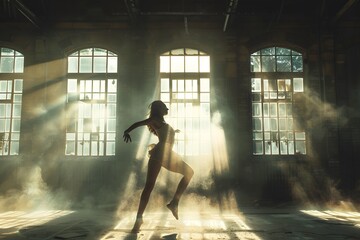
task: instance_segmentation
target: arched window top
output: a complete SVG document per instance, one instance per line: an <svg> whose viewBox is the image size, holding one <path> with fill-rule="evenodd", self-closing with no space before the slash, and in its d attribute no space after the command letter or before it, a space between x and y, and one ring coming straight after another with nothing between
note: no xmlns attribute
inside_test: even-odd
<svg viewBox="0 0 360 240"><path fill-rule="evenodd" d="M187 48L180 48L178 49L174 49L164 53L160 57L160 72L163 73L210 73L210 56L204 52L195 49Z"/></svg>
<svg viewBox="0 0 360 240"><path fill-rule="evenodd" d="M265 48L255 52L251 54L251 72L303 72L303 61L302 54L298 52L291 49L279 47L268 47L270 48Z"/></svg>
<svg viewBox="0 0 360 240"><path fill-rule="evenodd" d="M87 49L83 49L76 51L69 55L70 56L108 56L116 56L118 55L108 50L100 48L85 48Z"/></svg>
<svg viewBox="0 0 360 240"><path fill-rule="evenodd" d="M170 51L164 53L161 55L174 55L172 56L177 55L209 55L206 53L195 49L187 48L181 48L177 49L174 49Z"/></svg>
<svg viewBox="0 0 360 240"><path fill-rule="evenodd" d="M0 54L0 73L23 73L24 69L24 55L19 52L9 48L1 47Z"/></svg>
<svg viewBox="0 0 360 240"><path fill-rule="evenodd" d="M117 54L105 49L99 48L85 48L87 49L82 49L74 52L68 56L68 73L117 73Z"/></svg>

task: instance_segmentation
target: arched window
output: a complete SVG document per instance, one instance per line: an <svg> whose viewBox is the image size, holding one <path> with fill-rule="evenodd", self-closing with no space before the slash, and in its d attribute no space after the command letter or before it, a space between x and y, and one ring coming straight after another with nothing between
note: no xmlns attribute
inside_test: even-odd
<svg viewBox="0 0 360 240"><path fill-rule="evenodd" d="M117 72L118 60L117 55L112 52L105 49L97 48L88 48L74 52L68 56L67 100L66 131L66 148L65 155L90 156L108 156L115 155L116 123L117 85Z"/></svg>
<svg viewBox="0 0 360 240"><path fill-rule="evenodd" d="M24 60L24 56L19 52L9 48L0 47L1 54L0 57L0 155L18 155L19 153L20 130L23 84Z"/></svg>
<svg viewBox="0 0 360 240"><path fill-rule="evenodd" d="M203 52L194 49L186 48L180 48L164 53L160 56L160 97L162 101L166 103L170 110L167 119L175 128L182 131L176 135L176 142L174 148L180 154L189 156L209 155L211 150L210 133L210 56Z"/></svg>
<svg viewBox="0 0 360 240"><path fill-rule="evenodd" d="M302 55L294 50L278 47L269 47L251 54L251 71L254 75L251 79L252 103L253 137L253 155L283 155L306 154L306 133L299 123L296 115L293 110L295 97L304 93L303 68L303 64Z"/></svg>

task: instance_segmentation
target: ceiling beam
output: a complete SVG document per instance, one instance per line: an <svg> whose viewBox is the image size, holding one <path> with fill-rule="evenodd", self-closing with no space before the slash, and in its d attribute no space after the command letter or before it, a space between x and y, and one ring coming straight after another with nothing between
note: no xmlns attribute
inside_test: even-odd
<svg viewBox="0 0 360 240"><path fill-rule="evenodd" d="M231 14L232 16L235 12L236 13L237 6L238 4L238 0L229 0L229 3L226 11L225 20L223 28L223 32L224 32L228 29L229 23L231 20Z"/></svg>
<svg viewBox="0 0 360 240"><path fill-rule="evenodd" d="M338 21L348 10L358 2L358 0L348 0L344 5L337 13L334 19L334 22Z"/></svg>
<svg viewBox="0 0 360 240"><path fill-rule="evenodd" d="M124 0L124 2L126 6L126 7L130 20L134 23L136 22L139 14L139 10L136 5L136 0Z"/></svg>
<svg viewBox="0 0 360 240"><path fill-rule="evenodd" d="M36 28L41 29L41 22L39 18L28 8L20 1L22 0L13 0L12 2L18 11L33 24Z"/></svg>
<svg viewBox="0 0 360 240"><path fill-rule="evenodd" d="M282 15L285 4L285 0L281 0L280 6L276 15L275 20L270 21L269 24L267 28L267 31L268 33L271 29L274 23L276 24L280 21L281 15Z"/></svg>

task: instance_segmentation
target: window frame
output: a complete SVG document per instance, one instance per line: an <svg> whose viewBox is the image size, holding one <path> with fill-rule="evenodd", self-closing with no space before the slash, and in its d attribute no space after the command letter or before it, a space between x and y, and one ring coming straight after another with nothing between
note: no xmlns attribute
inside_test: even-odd
<svg viewBox="0 0 360 240"><path fill-rule="evenodd" d="M210 55L200 50L186 47L174 48L159 55L160 61L159 73L160 89L160 99L164 101L168 106L170 110L169 115L165 117L175 129L179 128L181 132L176 135L174 150L188 159L195 158L201 156L207 156L208 154L203 153L208 151L202 146L201 142L202 136L194 134L191 136L187 136L186 133L187 129L191 126L198 124L200 126L201 121L208 122L209 140L211 133L211 65L211 59ZM183 57L182 71L180 70L173 72L171 70L172 64L170 60L172 56L178 57ZM199 114L194 117L190 117L185 109L183 117L180 109L182 105L186 109L188 104L189 109L199 108L194 112ZM187 57L197 57L197 66L194 68L186 64ZM162 62L161 57L169 56L169 63L167 70L162 69ZM201 91L201 78L204 84L207 80L209 87L208 91ZM162 86L162 79L167 79L169 90L167 91L163 91ZM174 83L178 84L183 80L184 90L174 89L173 86ZM201 112L203 108L208 103L208 117L202 117ZM189 150L189 142L192 142L198 145L198 148ZM192 81L192 90L186 90L186 85ZM208 66L203 68L202 61L207 61ZM204 94L208 94L208 100L204 100L202 93ZM183 94L183 97L175 98L176 94ZM190 72L185 71L187 67L193 68ZM185 94L196 94L191 97ZM164 94L169 94L168 97L164 97ZM211 153L211 147L209 151L209 156ZM199 133L201 130L199 127Z"/></svg>
<svg viewBox="0 0 360 240"><path fill-rule="evenodd" d="M272 46L259 49L250 54L249 61L250 59L250 82L255 78L261 79L260 101L254 101L254 93L252 88L252 84L250 84L251 102L251 119L252 125L251 131L252 141L252 156L258 159L266 159L270 158L275 159L302 159L306 158L309 152L309 138L307 129L301 129L305 134L304 147L305 145L305 154L300 154L296 153L296 149L294 145L294 153L290 154L288 151L285 155L281 153L280 145L278 147L278 154L265 154L265 145L266 143L264 127L264 116L262 112L260 116L262 123L262 130L257 132L262 134L262 139L258 140L258 141L263 143L262 153L256 154L255 147L254 145L256 140L254 135L256 131L254 129L254 116L253 103L260 103L262 111L264 103L276 103L277 108L279 103L291 103L291 111L293 111L295 106L294 99L294 94L299 94L298 97L306 91L294 93L293 84L295 78L301 78L303 86L306 84L305 78L304 63L304 55L301 51L297 51L296 49L277 46ZM271 48L281 48L296 52L296 56L300 56L297 54L301 54L302 66L302 71L293 71L293 66L290 65L291 71L285 72L281 72L271 71L267 72L260 69L260 71L254 71L253 69L252 58L253 54L259 53L263 50ZM264 94L263 83L264 79L275 80L277 85L277 81L283 79L291 79L291 87L292 89L291 94L293 94L290 102L279 100L277 96L276 99L268 99L268 101L264 101ZM282 144L281 143L279 124L277 122L277 128L276 132L278 133L277 140L278 144ZM293 124L295 124L295 120L300 120L293 115ZM297 131L294 127L290 130L295 134ZM283 119L277 115L276 120ZM261 54L257 54L256 56L262 56ZM296 142L295 138L293 141Z"/></svg>
<svg viewBox="0 0 360 240"><path fill-rule="evenodd" d="M117 130L117 124L118 112L117 108L118 100L118 81L119 56L113 51L109 49L94 46L78 49L68 54L66 58L67 75L66 80L66 91L67 95L66 104L66 113L65 144L64 155L68 158L110 158L116 156L117 148L117 143L116 138L118 133ZM80 51L89 49L98 49L106 51L106 55L102 55L102 57L116 57L116 71L108 72L108 59L106 59L106 72L93 72L94 64L92 64L92 72L80 72L80 65L77 65L77 72L69 72L69 57L77 57L78 64L80 61ZM98 132L98 138L96 141L90 137L95 133L92 130L80 132L79 126L77 121L87 119L78 115L80 110L80 104L90 103L91 115L93 114L95 104L98 105L101 110L101 104L104 104L104 109L105 113L103 118L98 118L94 121L92 116L91 118L91 125L98 120L102 119L104 120L98 128L104 128L102 132ZM78 137L80 133L85 134L90 134L89 145L89 154L78 155L78 144L82 144ZM89 92L85 90L84 94L88 93L92 96L90 100L81 99L80 96L81 91L80 86L82 81L87 81L87 80L91 81L91 91ZM68 134L75 134L74 145L74 155L69 153L67 147L67 142L72 140L68 138ZM92 154L91 149L92 141L97 142L98 149L102 141L103 147L103 155L97 150L97 154ZM100 89L99 92L93 91L94 82L98 80L101 88L101 81L104 81L105 91L102 93ZM76 80L76 91L70 94L68 87L69 80ZM67 117L72 104L78 105L76 107L76 117ZM107 126L107 121L112 119L115 124L113 131L108 131ZM69 124L68 126L69 119L72 119L76 125L74 131L68 131ZM114 117L108 116L110 105L115 105L115 113L113 110ZM112 154L107 153L107 144L113 144L114 150ZM115 92L109 91L108 86L112 80L115 85ZM113 140L108 139L109 134L114 136ZM94 63L94 53L90 62ZM100 99L100 94L104 94L104 99ZM111 101L107 98L111 95L115 95L115 97L112 96ZM99 99L93 98L97 93L99 98ZM85 138L82 142L88 141ZM104 137L99 137L101 133Z"/></svg>
<svg viewBox="0 0 360 240"><path fill-rule="evenodd" d="M0 105L4 104L4 110L5 112L6 105L10 104L10 117L7 117L6 111L4 116L0 116L0 119L3 119L5 125L6 119L9 119L9 130L4 129L4 137L8 132L8 139L6 142L4 138L0 140L1 146L1 153L0 157L3 158L15 157L21 155L21 140L22 132L21 134L22 121L23 97L25 69L25 55L16 49L4 46L0 46L0 82L6 82L7 90L0 92L0 94L6 96L6 99L0 100ZM12 62L11 71L6 71L2 72L2 65L3 57L8 58L13 58ZM7 154L3 154L3 146L7 142L9 150L8 150ZM18 130L13 130L14 120L18 120ZM12 145L17 143L16 153L12 154ZM14 53L10 54L3 54L3 49L7 49ZM17 79L20 83L20 90L15 90ZM11 91L9 91L8 86L8 81L11 81ZM19 109L15 109L15 105L19 105ZM15 111L17 112L18 116L14 116ZM22 60L19 62L15 61L18 59ZM20 66L20 70L16 68ZM6 128L6 125L3 127ZM19 135L16 137L14 136Z"/></svg>

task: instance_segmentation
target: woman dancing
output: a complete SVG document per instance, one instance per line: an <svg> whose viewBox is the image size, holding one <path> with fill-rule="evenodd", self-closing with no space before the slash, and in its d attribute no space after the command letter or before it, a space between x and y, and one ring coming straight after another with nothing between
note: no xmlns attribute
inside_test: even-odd
<svg viewBox="0 0 360 240"><path fill-rule="evenodd" d="M135 128L146 125L151 133L155 134L158 137L159 141L149 152L150 156L148 164L147 176L145 186L142 192L138 209L135 223L132 230L133 233L138 233L143 221L142 217L160 170L163 167L170 171L182 174L183 176L179 183L172 200L167 204L167 208L171 211L174 217L178 220L178 204L181 197L188 185L194 173L193 169L186 163L182 160L181 156L172 150L174 142L175 133L179 132L179 130L175 130L164 120L164 116L168 114L168 109L162 101L158 100L151 103L150 108L150 116L146 119L132 124L124 133L123 137L125 142L131 142L131 138L129 134Z"/></svg>

